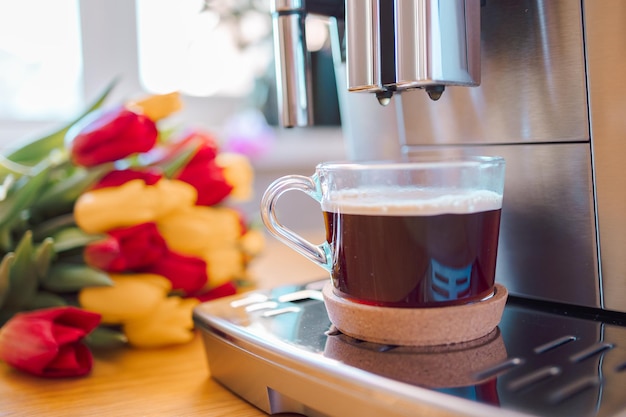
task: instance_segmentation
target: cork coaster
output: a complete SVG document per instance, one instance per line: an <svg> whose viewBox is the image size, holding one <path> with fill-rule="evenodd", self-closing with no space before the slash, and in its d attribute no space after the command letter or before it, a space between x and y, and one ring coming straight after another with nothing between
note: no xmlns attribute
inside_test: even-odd
<svg viewBox="0 0 626 417"><path fill-rule="evenodd" d="M486 300L465 305L429 308L404 308L380 307L350 302L334 294L332 283L327 283L323 289L324 302L331 322L343 333L354 338L377 343L407 346L431 346L467 342L489 334L500 322L508 294L506 288L499 284L495 285L493 296Z"/></svg>

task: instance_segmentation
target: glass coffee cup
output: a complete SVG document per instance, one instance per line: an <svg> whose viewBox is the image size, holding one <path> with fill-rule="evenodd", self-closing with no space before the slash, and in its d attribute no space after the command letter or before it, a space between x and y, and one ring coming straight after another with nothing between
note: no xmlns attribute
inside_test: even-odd
<svg viewBox="0 0 626 417"><path fill-rule="evenodd" d="M335 296L363 305L394 308L426 308L462 305L487 299L493 295L504 182L505 162L503 158L462 156L410 162L397 161L363 162L329 162L319 164L311 177L292 175L279 178L265 192L261 206L262 218L269 232L281 241L319 265L329 272ZM281 195L292 190L302 191L319 202L325 219L326 241L320 244L313 244L280 223L276 215L275 207Z"/></svg>

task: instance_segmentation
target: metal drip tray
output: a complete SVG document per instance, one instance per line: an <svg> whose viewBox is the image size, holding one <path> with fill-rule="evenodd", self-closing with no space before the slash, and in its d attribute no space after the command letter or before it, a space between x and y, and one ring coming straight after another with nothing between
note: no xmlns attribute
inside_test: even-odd
<svg viewBox="0 0 626 417"><path fill-rule="evenodd" d="M513 299L509 301L499 327L492 333L478 340L462 344L424 348L381 345L354 339L334 329L328 318L321 294L325 280L301 286L286 286L267 291L258 291L201 304L194 312L194 320L202 332L212 377L237 394L269 414L289 412L312 416L413 416L417 415L440 416L626 416L626 330L620 317L591 317L556 306L535 304Z"/></svg>

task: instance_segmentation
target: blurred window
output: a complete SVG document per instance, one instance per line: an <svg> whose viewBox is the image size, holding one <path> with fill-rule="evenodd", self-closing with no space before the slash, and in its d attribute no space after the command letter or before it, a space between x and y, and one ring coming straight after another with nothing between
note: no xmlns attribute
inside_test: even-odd
<svg viewBox="0 0 626 417"><path fill-rule="evenodd" d="M0 0L0 147L49 130L74 117L114 79L118 80L109 100L117 101L144 93L159 93L178 90L188 97L185 108L194 116L202 115L202 121L210 126L220 124L225 116L236 110L251 91L258 77L272 64L270 3L262 0Z"/></svg>
<svg viewBox="0 0 626 417"><path fill-rule="evenodd" d="M44 119L64 117L77 111L82 102L81 76L82 72L82 59L80 37L80 26L77 0L0 0L0 119Z"/></svg>
<svg viewBox="0 0 626 417"><path fill-rule="evenodd" d="M226 118L241 109L242 101L275 111L275 104L270 97L274 90L272 57L271 20L268 0L0 0L0 147L49 131L76 116L116 78L117 83L109 98L113 102L146 93L163 93L177 90L185 95L185 111L180 117L187 117L208 127L220 126ZM306 28L310 46L315 50L327 43L324 25L316 22ZM324 80L325 90L334 83L330 78Z"/></svg>
<svg viewBox="0 0 626 417"><path fill-rule="evenodd" d="M265 73L272 60L271 41L271 20L267 3L253 0L137 0L139 70L141 83L148 91L157 92L180 91L185 94L195 96L245 96L253 89L255 79Z"/></svg>

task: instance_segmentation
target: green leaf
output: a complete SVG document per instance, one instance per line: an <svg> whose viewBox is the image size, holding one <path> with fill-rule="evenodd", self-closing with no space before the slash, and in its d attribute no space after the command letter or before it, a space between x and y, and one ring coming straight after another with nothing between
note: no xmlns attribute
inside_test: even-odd
<svg viewBox="0 0 626 417"><path fill-rule="evenodd" d="M84 340L89 347L96 349L109 349L121 347L127 344L127 338L123 332L119 330L110 328L109 327L99 326L86 336Z"/></svg>
<svg viewBox="0 0 626 417"><path fill-rule="evenodd" d="M20 311L16 310L2 309L4 310L0 310L0 328L17 313Z"/></svg>
<svg viewBox="0 0 626 417"><path fill-rule="evenodd" d="M93 103L84 112L71 122L60 129L48 135L30 142L13 151L6 156L10 160L22 164L30 164L34 165L46 157L55 149L63 148L64 144L65 136L70 127L72 126L88 114L102 106L107 97L113 89L118 80L113 80ZM0 178L6 173L6 169L0 167Z"/></svg>
<svg viewBox="0 0 626 417"><path fill-rule="evenodd" d="M3 307L4 303L7 298L10 291L10 269L14 262L15 258L15 254L12 252L5 254L0 263L0 309Z"/></svg>
<svg viewBox="0 0 626 417"><path fill-rule="evenodd" d="M40 291L33 296L25 306L26 309L31 310L54 307L66 306L67 304L64 298L56 294L50 293L51 292Z"/></svg>
<svg viewBox="0 0 626 417"><path fill-rule="evenodd" d="M5 200L0 203L0 229L15 222L21 211L27 209L38 197L42 189L48 181L47 172L45 169L41 169L34 177L24 177L20 178Z"/></svg>
<svg viewBox="0 0 626 417"><path fill-rule="evenodd" d="M69 264L57 262L52 265L47 276L42 282L42 286L47 289L54 292L74 292L86 287L101 286L112 286L113 282L106 273L95 269L85 265L75 264Z"/></svg>
<svg viewBox="0 0 626 417"><path fill-rule="evenodd" d="M33 261L33 251L32 232L26 231L21 239L15 251L15 258L9 270L10 280L9 279L10 291L4 305L7 309L21 309L33 297L37 290L38 284L37 270Z"/></svg>
<svg viewBox="0 0 626 417"><path fill-rule="evenodd" d="M14 241L12 236L11 229L8 225L4 225L6 226L0 228L0 253L6 253L14 248Z"/></svg>
<svg viewBox="0 0 626 417"><path fill-rule="evenodd" d="M34 253L34 257L33 262L34 262L36 271L40 282L47 276L49 269L55 254L54 247L54 239L50 238L46 238L40 245L38 245Z"/></svg>
<svg viewBox="0 0 626 417"><path fill-rule="evenodd" d="M176 155L172 159L162 166L164 176L168 178L172 178L182 167L186 165L196 152L199 147L188 147L183 150Z"/></svg>
<svg viewBox="0 0 626 417"><path fill-rule="evenodd" d="M75 169L71 175L54 183L42 193L40 197L35 201L31 208L34 211L39 211L48 214L56 215L71 212L75 202L82 193L106 173L113 169L113 164L103 164L89 169L79 168Z"/></svg>
<svg viewBox="0 0 626 417"><path fill-rule="evenodd" d="M53 234L65 228L70 227L76 226L75 220L73 214L74 213L69 213L50 218L35 225L34 224L32 229L34 241L41 241L49 237L53 236Z"/></svg>
<svg viewBox="0 0 626 417"><path fill-rule="evenodd" d="M63 252L83 247L87 244L102 238L100 235L90 234L83 231L78 227L74 226L65 228L54 233L52 237L54 240L54 249L55 253Z"/></svg>
<svg viewBox="0 0 626 417"><path fill-rule="evenodd" d="M56 254L54 261L56 263L83 264L85 263L83 249L61 252Z"/></svg>

